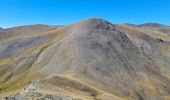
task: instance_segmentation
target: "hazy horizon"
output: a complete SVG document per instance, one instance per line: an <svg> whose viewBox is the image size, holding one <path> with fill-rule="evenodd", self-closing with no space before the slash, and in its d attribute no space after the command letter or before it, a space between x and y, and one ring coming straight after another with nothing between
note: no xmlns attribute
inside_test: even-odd
<svg viewBox="0 0 170 100"><path fill-rule="evenodd" d="M156 0L158 1L152 0L106 0L102 1L94 0L88 0L84 1L76 0L36 0L1 0L0 3L0 12L1 10L0 17L0 27L5 28L9 28L13 27L29 25L36 24L57 25L64 25L71 24L78 21L90 18L101 18L113 23L118 24L127 23L134 24L153 23L162 23L160 24L170 25L170 14L168 13L170 9L170 5L169 0Z"/></svg>
<svg viewBox="0 0 170 100"><path fill-rule="evenodd" d="M53 24L52 25L50 24L44 24L46 23L42 24L44 23L39 23L27 24L19 25L8 27L1 27L0 25L0 28L6 29L11 28L20 27L24 26L37 25L43 25L56 26L61 26L73 24L80 21L90 19L88 18L80 20L70 23L66 24L55 24L57 25ZM140 23L134 24L136 23L113 23L110 21L108 22L111 22L113 24L126 24L139 25L150 23L154 23L161 24L169 26L169 24L167 24L156 22L150 22ZM104 18L99 18L102 19ZM104 20L106 20L105 18ZM108 20L107 19L107 21L108 21Z"/></svg>

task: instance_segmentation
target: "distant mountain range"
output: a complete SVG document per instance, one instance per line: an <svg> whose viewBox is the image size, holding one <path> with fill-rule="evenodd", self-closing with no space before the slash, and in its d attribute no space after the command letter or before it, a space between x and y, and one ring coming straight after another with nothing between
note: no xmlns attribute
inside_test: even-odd
<svg viewBox="0 0 170 100"><path fill-rule="evenodd" d="M0 30L2 30L4 29L0 27Z"/></svg>
<svg viewBox="0 0 170 100"><path fill-rule="evenodd" d="M140 25L126 24L113 24L105 20L96 18L92 18L69 25L61 26L36 25L24 26L0 30L0 99L5 100L80 100L170 100L170 27L168 26L156 23L148 23Z"/></svg>

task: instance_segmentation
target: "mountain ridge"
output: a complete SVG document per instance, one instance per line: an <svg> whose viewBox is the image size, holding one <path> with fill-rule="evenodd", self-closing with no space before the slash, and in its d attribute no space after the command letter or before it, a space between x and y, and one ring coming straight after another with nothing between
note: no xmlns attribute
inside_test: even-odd
<svg viewBox="0 0 170 100"><path fill-rule="evenodd" d="M126 25L139 26L145 26L152 25L150 26L154 25L159 26L164 26L169 27L169 25L168 24L164 24L156 22L148 22L141 24L137 24L127 23L119 24L121 25L125 24ZM17 26L6 28L4 28L0 27L1 29L5 29L18 28L23 27L36 26L48 26L46 27L50 26L54 26L52 27L59 26L66 26L61 24L62 25L54 25L40 24L33 24L31 25L27 25ZM86 19L85 19L78 22L75 22L74 24L82 22L83 22L87 21L85 22L92 20L90 21L94 20L92 21L98 21L96 20L106 22L111 24L114 25L120 25L117 23L113 23L113 24L110 22L102 18L94 18L96 17L92 18L94 17ZM71 25L70 23L69 25Z"/></svg>
<svg viewBox="0 0 170 100"><path fill-rule="evenodd" d="M170 62L170 55L169 51L170 45L170 36L165 32L151 27L145 28L131 25L121 24L114 24L102 19L91 18L86 20L69 25L57 27L46 26L35 28L30 28L6 30L4 32L0 39L0 93L0 97L9 99L14 98L18 100L31 100L36 98L41 99L48 99L57 100L60 98L64 100L70 99L77 100L95 100L97 99L108 100L161 100L170 98L169 96L170 86L169 88L170 79L169 74L170 70L169 66Z"/></svg>

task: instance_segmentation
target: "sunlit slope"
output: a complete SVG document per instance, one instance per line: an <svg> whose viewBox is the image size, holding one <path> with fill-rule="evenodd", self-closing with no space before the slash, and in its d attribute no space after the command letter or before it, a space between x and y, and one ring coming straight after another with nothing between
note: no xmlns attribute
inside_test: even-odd
<svg viewBox="0 0 170 100"><path fill-rule="evenodd" d="M52 98L58 100L55 98L64 98L62 99L71 98L77 100L81 99L88 100L98 99L111 100L170 100L170 79L169 75L170 69L169 65L170 63L170 36L166 33L155 28L145 25L145 27L140 25L131 25L127 24L119 25L114 25L102 19L89 19L70 25L57 27L45 26L37 27L34 32L34 26L23 27L20 32L20 28L6 30L2 32L0 43L0 93L2 97L5 96L14 97L19 100L25 99L44 98ZM25 33L30 29L32 32ZM17 32L13 31L10 34L11 30L17 30ZM167 28L169 26L161 26Z"/></svg>

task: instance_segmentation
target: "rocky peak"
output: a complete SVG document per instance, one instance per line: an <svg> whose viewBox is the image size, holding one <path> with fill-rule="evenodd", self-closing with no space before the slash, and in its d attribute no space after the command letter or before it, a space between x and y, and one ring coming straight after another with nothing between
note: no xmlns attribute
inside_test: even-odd
<svg viewBox="0 0 170 100"><path fill-rule="evenodd" d="M79 26L84 27L91 29L97 29L106 30L110 30L114 29L114 25L107 21L103 19L97 18L89 18L89 19L78 22L80 23L75 23Z"/></svg>

